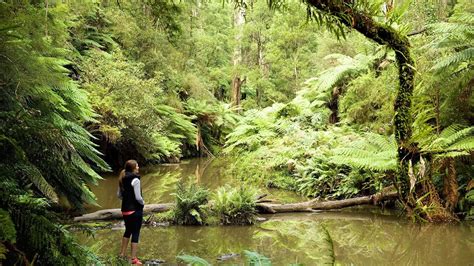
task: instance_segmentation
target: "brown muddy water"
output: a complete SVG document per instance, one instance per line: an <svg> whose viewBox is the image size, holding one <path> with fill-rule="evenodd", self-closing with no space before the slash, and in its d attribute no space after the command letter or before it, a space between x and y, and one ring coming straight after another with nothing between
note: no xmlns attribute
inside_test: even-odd
<svg viewBox="0 0 474 266"><path fill-rule="evenodd" d="M390 211L384 211L377 207L359 207L330 212L265 215L268 220L253 226L190 226L144 227L141 233L139 256L145 258L166 260L165 265L177 265L176 255L187 254L201 257L214 265L245 265L244 250L254 251L269 258L273 265L318 265L335 263L337 265L474 265L474 223L444 224L414 224ZM237 181L225 175L225 161L217 159L212 161L200 160L190 160L177 165L163 165L151 167L142 170L143 195L147 203L172 202L176 183L182 180L194 179L212 190L225 184L237 185ZM104 229L96 231L94 237L78 233L80 242L97 250L104 254L116 255L118 252L123 229ZM120 203L116 198L117 180L116 176L103 176L105 177L93 191L97 196L100 207L91 207L90 211L102 208L118 208ZM292 193L268 189L261 189L268 197L287 202L299 201L305 199ZM241 255L225 261L217 261L218 256L231 253Z"/></svg>

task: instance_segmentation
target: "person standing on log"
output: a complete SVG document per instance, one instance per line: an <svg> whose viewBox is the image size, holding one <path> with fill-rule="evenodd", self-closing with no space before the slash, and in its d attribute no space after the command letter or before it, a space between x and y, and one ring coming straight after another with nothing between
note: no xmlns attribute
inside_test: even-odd
<svg viewBox="0 0 474 266"><path fill-rule="evenodd" d="M123 258L125 257L126 251L130 237L132 238L131 243L131 248L132 264L141 265L142 264L136 255L138 247L139 238L143 217L144 201L142 197L138 163L134 160L128 160L125 164L124 169L120 172L119 179L119 185L117 193L117 196L122 200L121 209L126 229L122 239L121 248L119 256Z"/></svg>

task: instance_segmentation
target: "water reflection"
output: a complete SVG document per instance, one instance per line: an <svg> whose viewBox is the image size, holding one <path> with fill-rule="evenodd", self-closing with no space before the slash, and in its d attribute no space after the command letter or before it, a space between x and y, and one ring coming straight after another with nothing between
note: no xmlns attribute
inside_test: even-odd
<svg viewBox="0 0 474 266"><path fill-rule="evenodd" d="M153 166L148 166L141 169L142 179L142 189L144 198L146 203L162 203L175 201L172 193L176 192L176 183L181 182L195 181L209 189L214 190L226 184L235 185L240 185L240 181L227 174L226 169L227 160L221 158L213 159L201 158L199 159L186 160L179 164L165 164ZM118 181L118 174L105 174L103 180L99 181L98 186L91 186L91 189L97 197L97 202L100 206L89 206L87 211L94 211L99 209L118 208L120 203L116 196ZM283 202L292 202L305 200L305 198L292 192L284 191L273 189L261 188L262 193L266 193L270 195L269 197Z"/></svg>
<svg viewBox="0 0 474 266"><path fill-rule="evenodd" d="M217 263L216 258L224 253L238 253L242 255L228 262L242 265L243 250L254 250L270 258L275 266L296 263L307 265L319 265L331 261L331 248L333 250L336 264L371 265L471 265L474 261L474 225L469 223L450 225L415 225L392 215L372 214L361 208L354 211L345 211L308 214L283 214L267 216L270 220L257 226L183 227L172 226L167 228L143 228L141 252L145 258L160 258L174 263L176 255L184 253L200 256L213 263ZM115 254L119 248L118 240L123 231L99 230L95 239L80 235L81 242L87 245L92 245L97 242L108 243L100 249L104 253ZM332 240L332 248L324 232L325 227Z"/></svg>
<svg viewBox="0 0 474 266"><path fill-rule="evenodd" d="M219 255L238 252L241 256L223 263L243 264L243 250L256 251L270 258L274 265L285 265L299 263L306 265L319 265L331 262L333 254L336 264L349 265L474 265L474 225L470 223L447 225L419 225L413 224L389 211L366 207L347 209L335 212L281 214L266 216L270 220L257 226L186 227L142 228L140 253L145 258L160 258L174 264L176 255L185 253L203 257L213 264L219 264L216 259ZM211 161L204 159L194 159L178 165L160 165L142 169L143 194L147 203L170 202L174 200L172 194L175 190L177 182L185 182L190 178L213 190L225 184L240 184L225 172L226 161L219 159ZM94 247L105 254L116 255L119 249L119 240L124 231L107 229L97 231L95 239L79 233L78 236L83 244ZM116 198L117 180L116 175L109 175L92 189L98 198L99 208L118 208L120 201ZM263 193L270 193L269 197L288 202L305 200L293 193L274 190L262 189ZM330 242L324 228L332 240ZM90 210L99 209L91 206Z"/></svg>

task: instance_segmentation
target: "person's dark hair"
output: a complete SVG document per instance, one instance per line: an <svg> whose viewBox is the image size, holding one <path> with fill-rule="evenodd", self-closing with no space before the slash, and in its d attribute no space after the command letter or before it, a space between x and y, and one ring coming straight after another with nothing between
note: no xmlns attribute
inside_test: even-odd
<svg viewBox="0 0 474 266"><path fill-rule="evenodd" d="M119 184L122 189L122 181L125 176L125 173L128 172L132 172L136 169L138 164L136 160L129 160L125 162L124 169L120 172L119 177Z"/></svg>

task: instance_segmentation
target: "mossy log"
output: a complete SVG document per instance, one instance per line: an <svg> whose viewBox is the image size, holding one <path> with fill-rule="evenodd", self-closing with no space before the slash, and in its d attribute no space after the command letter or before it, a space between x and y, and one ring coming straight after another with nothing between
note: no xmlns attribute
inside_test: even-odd
<svg viewBox="0 0 474 266"><path fill-rule="evenodd" d="M257 211L262 214L269 213L280 213L303 212L311 212L317 210L330 210L359 205L375 204L378 202L397 198L397 192L392 191L388 192L381 192L373 195L341 200L323 201L319 201L316 199L303 202L283 204L267 203L257 203ZM120 209L107 209L98 211L73 218L77 222L99 220L104 220L121 219L122 215ZM169 203L165 203L163 204L147 204L144 209L144 213L155 213L170 211L175 204Z"/></svg>

